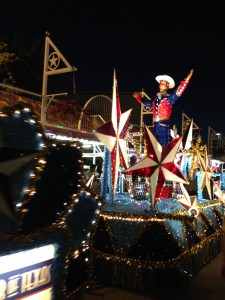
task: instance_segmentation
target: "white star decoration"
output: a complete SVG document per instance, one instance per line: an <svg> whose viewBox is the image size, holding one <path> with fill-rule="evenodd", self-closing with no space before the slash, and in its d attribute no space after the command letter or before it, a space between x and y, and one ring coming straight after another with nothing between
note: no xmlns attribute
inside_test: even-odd
<svg viewBox="0 0 225 300"><path fill-rule="evenodd" d="M201 215L199 212L197 202L197 197L196 195L190 196L184 186L183 183L180 183L180 186L182 191L183 197L179 197L177 200L181 205L183 207L187 210L188 210L190 216L194 215L195 218L194 223L195 227L197 227L197 225L196 221L198 221L202 224L204 223Z"/></svg>
<svg viewBox="0 0 225 300"><path fill-rule="evenodd" d="M220 201L222 201L223 204L225 204L225 191L220 189L216 183L214 183L213 186L213 192L217 197Z"/></svg>
<svg viewBox="0 0 225 300"><path fill-rule="evenodd" d="M190 196L182 183L180 183L180 185L182 192L183 197L182 198L178 198L178 202L187 210L189 210L191 208L196 208L197 206L197 197L196 195Z"/></svg>
<svg viewBox="0 0 225 300"><path fill-rule="evenodd" d="M188 125L182 137L182 141L180 145L181 153L182 153L181 156L180 167L182 171L188 155L188 149L192 148L191 147L192 138L193 124L193 118Z"/></svg>
<svg viewBox="0 0 225 300"><path fill-rule="evenodd" d="M191 147L192 138L193 126L193 118L189 123L182 137L181 147L179 148L186 150L190 149Z"/></svg>
<svg viewBox="0 0 225 300"><path fill-rule="evenodd" d="M161 145L150 131L146 125L145 127L146 137L147 153L147 157L142 160L124 171L125 174L136 175L142 177L151 177L152 206L155 207L156 198L159 198L164 184L167 181L172 181L177 182L188 183L182 174L179 168L174 162L175 157L178 150L180 146L181 138L180 136L163 147Z"/></svg>
<svg viewBox="0 0 225 300"><path fill-rule="evenodd" d="M202 177L200 185L200 188L201 190L206 186L209 196L210 200L212 200L211 189L210 185L210 181L212 176L213 171L212 170L209 166L208 163L208 159L207 150L205 149L204 157L203 159L200 155L200 159L201 171Z"/></svg>

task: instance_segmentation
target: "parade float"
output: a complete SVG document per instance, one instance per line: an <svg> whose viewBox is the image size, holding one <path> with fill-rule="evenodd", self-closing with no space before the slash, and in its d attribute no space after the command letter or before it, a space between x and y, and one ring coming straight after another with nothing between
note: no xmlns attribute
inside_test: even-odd
<svg viewBox="0 0 225 300"><path fill-rule="evenodd" d="M23 101L11 106L0 107L0 150L1 154L0 167L0 286L0 299L73 299L78 290L87 283L89 264L89 245L90 233L97 216L101 202L98 197L86 192L83 184L83 162L80 142L65 140L57 140L48 137L45 133L29 103Z"/></svg>
<svg viewBox="0 0 225 300"><path fill-rule="evenodd" d="M98 139L105 144L105 156L101 190L100 194L104 202L92 233L91 240L91 269L93 278L121 287L135 289L141 289L163 284L176 284L189 281L210 259L216 256L220 249L221 229L224 212L224 195L225 178L222 172L219 181L213 180L213 172L207 152L207 147L201 144L201 137L199 133L195 140L192 136L193 119L190 121L183 136L174 136L171 142L164 146L160 145L149 128L146 125L143 137L145 143L142 151L136 147L135 136L129 133L129 119L132 109L121 114L119 95L116 77L114 71L113 97L111 121L97 128L95 134ZM136 155L137 159L135 163L130 164L130 148L137 149Z"/></svg>
<svg viewBox="0 0 225 300"><path fill-rule="evenodd" d="M111 120L96 128L94 133L87 135L103 142L104 150L100 194L93 190L91 181L84 183L83 155L84 151L78 139L86 132L68 126L67 117L71 118L71 110L60 117L64 111L65 105L74 108L74 103L47 101L47 90L41 95L42 103L23 96L21 92L12 91L13 101L6 92L1 93L0 106L0 149L1 153L0 168L0 299L74 299L79 290L88 285L95 279L112 285L134 289L148 288L155 285L185 282L220 251L221 229L224 211L224 193L225 181L220 162L217 162L216 174L213 174L211 161L208 156L206 146L201 144L201 139L192 139L192 120L181 137L175 134L172 141L166 146L161 146L149 127L145 126L143 132L134 132L130 123L131 109L121 114L120 100L116 77L114 71ZM47 36L48 43L53 46L55 55L59 52ZM46 61L45 75L58 70L48 70ZM140 145L137 140L141 137L144 143ZM59 132L61 139L55 139ZM77 112L74 118L77 123ZM66 61L68 69L72 70Z"/></svg>
<svg viewBox="0 0 225 300"><path fill-rule="evenodd" d="M34 110L34 105L20 97L10 105L1 105L0 122L1 133L0 137L1 153L0 174L1 178L0 201L0 220L1 224L0 259L1 263L0 278L0 290L5 299L16 299L21 296L29 300L36 296L40 299L73 299L77 293L96 279L117 286L131 288L148 288L161 283L171 283L189 280L199 269L218 253L220 246L221 229L224 210L224 175L220 170L220 162L216 163L216 180L212 180L213 174L206 146L201 144L201 139L192 139L192 121L187 127L185 134L181 137L175 135L172 142L162 148L147 125L143 134L144 146L140 149L137 142L142 133L131 131L132 126L129 121L132 110L121 113L117 81L114 74L114 82L111 120L98 128L93 134L105 144L100 194L92 189L92 181L84 183L83 156L83 149L78 139L72 138L57 140L54 135L43 129ZM159 177L160 186L156 185Z"/></svg>

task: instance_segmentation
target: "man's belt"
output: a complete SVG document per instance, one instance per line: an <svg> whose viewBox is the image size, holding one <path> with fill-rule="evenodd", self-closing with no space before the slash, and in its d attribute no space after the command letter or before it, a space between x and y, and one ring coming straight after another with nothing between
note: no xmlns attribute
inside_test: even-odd
<svg viewBox="0 0 225 300"><path fill-rule="evenodd" d="M157 115L154 119L153 117L153 121L156 122L168 120L170 119L167 117L161 118L163 117L159 118Z"/></svg>

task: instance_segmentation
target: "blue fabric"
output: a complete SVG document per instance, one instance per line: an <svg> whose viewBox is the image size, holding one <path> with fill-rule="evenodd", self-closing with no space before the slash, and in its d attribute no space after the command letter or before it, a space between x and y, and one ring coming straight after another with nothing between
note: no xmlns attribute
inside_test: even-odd
<svg viewBox="0 0 225 300"><path fill-rule="evenodd" d="M171 141L171 137L170 132L169 121L167 120L163 120L165 121L154 122L153 133L155 137L162 146L164 146L170 142Z"/></svg>

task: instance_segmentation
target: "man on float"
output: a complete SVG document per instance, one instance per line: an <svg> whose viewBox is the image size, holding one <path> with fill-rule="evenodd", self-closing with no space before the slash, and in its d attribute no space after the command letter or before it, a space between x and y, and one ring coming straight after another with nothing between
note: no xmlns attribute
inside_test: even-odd
<svg viewBox="0 0 225 300"><path fill-rule="evenodd" d="M141 104L151 108L153 113L153 133L156 138L161 145L164 146L170 142L172 138L170 134L170 119L172 112L172 107L182 94L186 88L188 84L193 73L193 68L184 80L180 82L180 85L169 95L168 90L175 87L175 82L170 76L166 75L160 75L155 78L159 84L159 91L156 96L153 100L148 100L142 96L142 92L134 92L133 97Z"/></svg>

